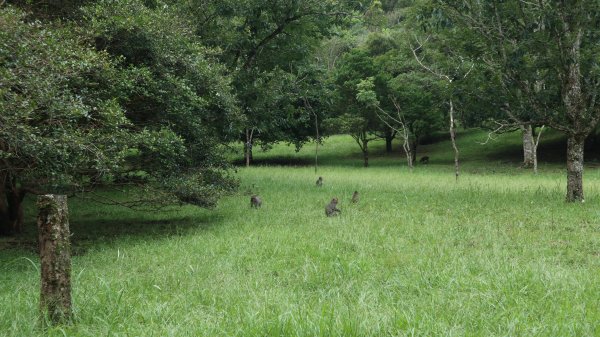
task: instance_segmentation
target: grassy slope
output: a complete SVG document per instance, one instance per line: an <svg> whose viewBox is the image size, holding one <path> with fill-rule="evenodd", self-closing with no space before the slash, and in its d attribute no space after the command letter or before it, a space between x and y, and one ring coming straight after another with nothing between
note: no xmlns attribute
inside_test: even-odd
<svg viewBox="0 0 600 337"><path fill-rule="evenodd" d="M253 336L478 335L600 336L600 210L600 178L597 169L586 170L586 204L570 205L563 203L564 175L561 164L542 164L543 173L535 176L518 168L518 138L507 134L498 142L482 146L474 141L486 138L480 133L466 133L460 137L465 173L457 185L453 180L452 155L447 141L420 148L432 161L410 173L400 161L401 155L382 155L383 143L373 144L372 168L363 169L357 146L346 137L329 137L321 151L319 174L325 178L324 188L314 188L315 173L312 167L258 167L238 170L243 186L239 195L226 198L214 212L187 207L170 213L143 214L71 200L73 239L77 248L73 269L74 296L77 324L48 331L48 335L106 336ZM0 250L0 335L21 336L43 335L35 325L39 285L36 255L26 247ZM278 146L270 153L254 155L265 163L311 163L313 147L291 154L288 147ZM341 217L325 218L323 207L332 196L340 196ZM265 201L262 210L249 210L248 192L259 192ZM353 190L361 191L361 203L352 206L348 201ZM559 137L550 134L549 145ZM494 153L505 153L499 160Z"/></svg>

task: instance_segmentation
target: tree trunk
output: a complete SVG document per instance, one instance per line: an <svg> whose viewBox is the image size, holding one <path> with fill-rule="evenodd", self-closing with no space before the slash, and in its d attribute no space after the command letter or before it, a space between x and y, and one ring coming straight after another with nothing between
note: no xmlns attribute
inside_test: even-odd
<svg viewBox="0 0 600 337"><path fill-rule="evenodd" d="M387 131L385 135L386 149L386 153L392 153L393 150L392 145L393 140L395 137L394 133L391 131Z"/></svg>
<svg viewBox="0 0 600 337"><path fill-rule="evenodd" d="M245 163L246 167L249 167L250 165L250 154L248 146L250 144L246 143L245 150Z"/></svg>
<svg viewBox="0 0 600 337"><path fill-rule="evenodd" d="M417 154L417 150L418 142L416 139L411 142L411 149L410 147L411 153L411 159L414 165L416 162Z"/></svg>
<svg viewBox="0 0 600 337"><path fill-rule="evenodd" d="M3 182L0 186L0 235L4 235L17 234L23 232L23 209L22 204L25 194L23 190L17 188L15 179L11 178L9 174L3 174L0 178Z"/></svg>
<svg viewBox="0 0 600 337"><path fill-rule="evenodd" d="M7 198L6 192L3 187L0 186L0 235L7 235L11 234L12 230L12 222L10 219L10 213Z"/></svg>
<svg viewBox="0 0 600 337"><path fill-rule="evenodd" d="M318 154L320 138L318 124L318 119L316 113L315 114L313 110L313 113L315 117L315 129L316 133L315 146L315 174L317 173L318 167Z"/></svg>
<svg viewBox="0 0 600 337"><path fill-rule="evenodd" d="M41 287L40 308L43 323L47 321L53 324L71 321L71 278L70 235L68 217L67 197L63 195L44 195L38 197L37 205L39 209L39 213L37 221L38 228L41 268Z"/></svg>
<svg viewBox="0 0 600 337"><path fill-rule="evenodd" d="M368 144L368 140L364 140L362 141L363 143L362 149L364 160L364 167L368 167L369 166L368 159L369 161Z"/></svg>
<svg viewBox="0 0 600 337"><path fill-rule="evenodd" d="M523 168L530 168L534 166L534 160L535 155L533 129L530 123L525 125L521 125L520 127L522 131L523 145Z"/></svg>
<svg viewBox="0 0 600 337"><path fill-rule="evenodd" d="M567 189L566 202L584 201L583 185L584 141L589 132L585 132L587 125L581 125L584 121L585 105L582 93L582 89L580 63L580 48L583 31L579 29L577 36L569 53L571 60L568 70L568 77L563 96L563 104L565 105L567 118L572 121L575 132L568 134L567 151Z"/></svg>
<svg viewBox="0 0 600 337"><path fill-rule="evenodd" d="M246 128L246 134L245 153L245 157L246 167L249 167L252 160L253 160L252 156L253 136L254 129L250 130Z"/></svg>
<svg viewBox="0 0 600 337"><path fill-rule="evenodd" d="M453 102L451 98L449 102L450 109L449 113L450 125L449 131L450 133L452 144L455 154L454 158L455 166L455 177L456 181L458 181L459 175L459 151L456 142L455 124L454 119L454 111Z"/></svg>
<svg viewBox="0 0 600 337"><path fill-rule="evenodd" d="M393 150L392 145L393 138L388 138L388 136L387 135L385 140L386 142L386 153L392 153Z"/></svg>
<svg viewBox="0 0 600 337"><path fill-rule="evenodd" d="M567 146L567 190L566 201L569 202L584 201L583 183L584 145L585 137L574 135L569 135Z"/></svg>
<svg viewBox="0 0 600 337"><path fill-rule="evenodd" d="M24 198L25 193L20 190L15 188L14 190L8 191L7 196L7 200L9 213L9 217L12 224L12 232L17 234L23 232L24 215L23 211L22 202Z"/></svg>
<svg viewBox="0 0 600 337"><path fill-rule="evenodd" d="M536 141L534 142L533 151L533 166L534 174L536 174L537 176L538 170L538 163L537 150L542 133L545 127L545 125L542 125L538 134L537 137Z"/></svg>

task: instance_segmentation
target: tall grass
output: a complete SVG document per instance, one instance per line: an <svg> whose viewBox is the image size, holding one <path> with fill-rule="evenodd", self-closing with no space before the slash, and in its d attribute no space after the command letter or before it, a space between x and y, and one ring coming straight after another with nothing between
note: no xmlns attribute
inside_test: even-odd
<svg viewBox="0 0 600 337"><path fill-rule="evenodd" d="M142 214L123 209L106 207L75 199L70 201L72 232L76 255L73 260L73 294L76 324L41 331L37 323L39 282L38 261L34 251L26 245L0 251L0 335L15 336L498 336L600 336L600 183L597 170L586 170L586 204L564 204L564 176L558 165L548 165L538 177L517 167L518 157L509 163L486 162L486 151L478 151L479 159L465 164L467 170L456 184L442 146L436 143L425 148L433 163L419 166L411 173L393 156L376 155L371 168L362 169L359 156L357 166L349 138L331 138L322 149L323 165L316 174L311 166L266 166L238 169L242 185L239 194L224 199L215 211L186 207L165 213ZM339 217L325 218L324 205L337 195L342 213ZM249 194L258 192L264 200L262 209L250 209ZM282 145L270 155L277 160L288 153ZM348 202L354 189L362 194L358 205ZM318 189L314 184L318 174L324 177L324 186ZM255 155L268 162L268 154ZM310 157L310 152L290 155Z"/></svg>

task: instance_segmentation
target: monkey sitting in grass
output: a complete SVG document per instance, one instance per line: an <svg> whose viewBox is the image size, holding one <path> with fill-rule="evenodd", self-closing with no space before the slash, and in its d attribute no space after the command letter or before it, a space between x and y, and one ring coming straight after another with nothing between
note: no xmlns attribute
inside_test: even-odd
<svg viewBox="0 0 600 337"><path fill-rule="evenodd" d="M327 217L335 216L341 213L341 212L342 211L337 208L338 200L337 198L333 198L330 203L326 205L325 209L325 213Z"/></svg>
<svg viewBox="0 0 600 337"><path fill-rule="evenodd" d="M359 195L358 191L354 191L353 196L352 194L351 202L353 203L357 203L359 200Z"/></svg>
<svg viewBox="0 0 600 337"><path fill-rule="evenodd" d="M420 163L423 164L428 164L429 160L429 156L423 156L422 158L421 156Z"/></svg>
<svg viewBox="0 0 600 337"><path fill-rule="evenodd" d="M250 202L251 208L259 208L262 206L262 202L261 198L257 195L252 195L250 199Z"/></svg>
<svg viewBox="0 0 600 337"><path fill-rule="evenodd" d="M322 187L323 183L323 178L321 176L317 179L316 184L317 187Z"/></svg>

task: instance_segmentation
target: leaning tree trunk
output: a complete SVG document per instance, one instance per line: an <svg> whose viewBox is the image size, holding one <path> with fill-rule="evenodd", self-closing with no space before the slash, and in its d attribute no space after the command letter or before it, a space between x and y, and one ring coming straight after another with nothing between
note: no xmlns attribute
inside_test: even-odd
<svg viewBox="0 0 600 337"><path fill-rule="evenodd" d="M520 127L522 131L523 147L523 168L530 168L534 166L534 160L535 154L533 129L530 123L525 125L521 125Z"/></svg>
<svg viewBox="0 0 600 337"><path fill-rule="evenodd" d="M37 221L38 229L41 266L41 286L40 309L43 318L54 324L70 321L72 316L71 303L71 267L70 244L70 235L68 219L67 197L63 195L44 195L38 197L37 205L39 209L39 213Z"/></svg>
<svg viewBox="0 0 600 337"><path fill-rule="evenodd" d="M404 139L403 146L404 151L407 159L407 163L410 171L412 172L413 168L413 165L414 161L412 157L412 152L408 138L407 134L406 129L404 129L403 138Z"/></svg>
<svg viewBox="0 0 600 337"><path fill-rule="evenodd" d="M576 135L569 135L567 145L567 190L566 201L571 202L584 201L583 181L584 147L585 137Z"/></svg>

